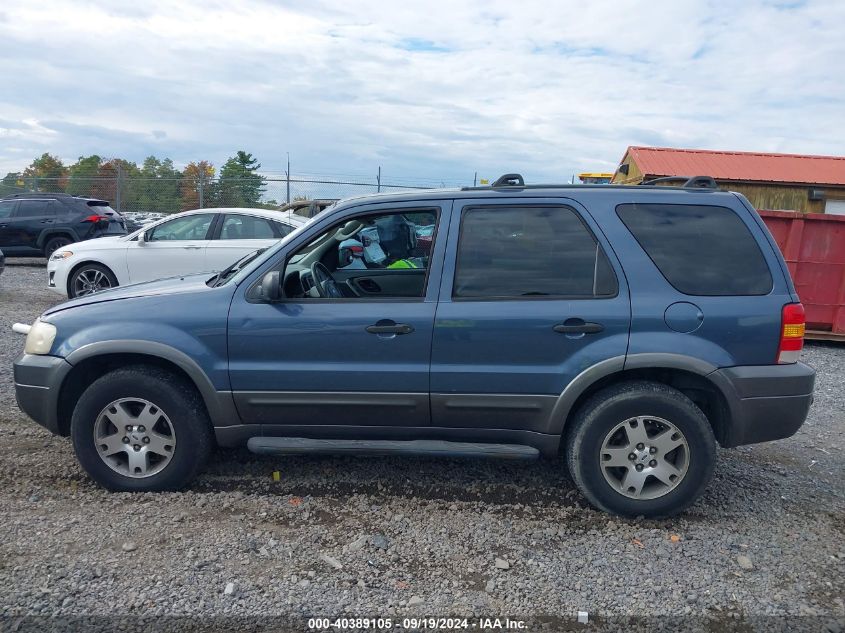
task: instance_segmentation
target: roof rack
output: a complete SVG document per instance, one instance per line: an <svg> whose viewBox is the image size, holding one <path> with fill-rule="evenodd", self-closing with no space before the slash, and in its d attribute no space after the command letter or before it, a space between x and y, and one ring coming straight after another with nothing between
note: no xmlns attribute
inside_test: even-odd
<svg viewBox="0 0 845 633"><path fill-rule="evenodd" d="M507 186L524 186L525 184L524 180L521 174L515 173L509 173L503 175L496 180L494 182L491 186L492 188Z"/></svg>
<svg viewBox="0 0 845 633"><path fill-rule="evenodd" d="M663 182L674 182L683 181L682 187L687 188L719 189L718 185L712 177L708 176L667 176L644 181L638 184L647 186Z"/></svg>
<svg viewBox="0 0 845 633"><path fill-rule="evenodd" d="M517 173L509 173L501 176L490 185L474 186L467 186L461 187L461 191L468 191L498 189L543 189L593 187L627 187L631 185L613 184L589 185L566 183L568 184L532 184L526 185L523 176ZM640 186L648 186L663 182L682 182L681 188L692 189L702 189L714 191L719 190L719 186L711 176L668 176L653 179L639 183Z"/></svg>

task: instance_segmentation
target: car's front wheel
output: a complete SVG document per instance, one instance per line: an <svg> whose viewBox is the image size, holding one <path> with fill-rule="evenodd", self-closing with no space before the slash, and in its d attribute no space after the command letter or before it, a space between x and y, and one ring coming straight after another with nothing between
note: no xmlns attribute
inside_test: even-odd
<svg viewBox="0 0 845 633"><path fill-rule="evenodd" d="M567 435L566 447L569 470L577 486L594 506L609 512L625 516L663 517L679 513L693 503L702 493L712 476L715 460L716 444L712 428L701 410L684 394L664 384L644 381L633 381L612 386L593 395L578 412Z"/></svg>
<svg viewBox="0 0 845 633"><path fill-rule="evenodd" d="M116 275L107 267L100 264L92 263L84 263L75 269L70 278L68 285L68 297L73 298L88 295L119 286Z"/></svg>
<svg viewBox="0 0 845 633"><path fill-rule="evenodd" d="M106 488L119 491L153 491L178 489L190 482L208 460L213 444L213 433L202 402L194 387L177 375L155 367L134 366L113 371L94 381L82 394L74 410L71 423L71 434L75 451L80 464L93 479Z"/></svg>

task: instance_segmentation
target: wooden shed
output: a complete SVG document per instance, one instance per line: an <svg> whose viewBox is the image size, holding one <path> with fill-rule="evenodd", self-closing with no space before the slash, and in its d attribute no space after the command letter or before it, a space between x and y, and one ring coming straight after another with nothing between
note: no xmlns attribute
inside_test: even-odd
<svg viewBox="0 0 845 633"><path fill-rule="evenodd" d="M845 215L845 157L747 152L700 150L630 146L626 151L612 178L613 184L638 184L658 177L711 175L723 188L743 193L757 209L788 210Z"/></svg>

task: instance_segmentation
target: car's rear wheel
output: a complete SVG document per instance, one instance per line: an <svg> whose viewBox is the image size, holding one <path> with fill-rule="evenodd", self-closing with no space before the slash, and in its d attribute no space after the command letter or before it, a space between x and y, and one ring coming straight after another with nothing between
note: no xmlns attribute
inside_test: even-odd
<svg viewBox="0 0 845 633"><path fill-rule="evenodd" d="M664 384L642 381L615 385L592 396L577 413L567 437L567 459L570 472L578 488L594 506L609 512L626 516L660 517L675 514L685 509L699 497L711 478L715 460L715 438L710 424L700 409L682 393Z"/></svg>
<svg viewBox="0 0 845 633"><path fill-rule="evenodd" d="M68 297L73 298L88 295L115 287L119 285L115 275L108 267L98 264L92 263L86 263L76 268L72 274L68 284Z"/></svg>
<svg viewBox="0 0 845 633"><path fill-rule="evenodd" d="M58 236L48 240L45 244L44 249L44 255L48 260L55 251L72 243L70 238L63 236Z"/></svg>
<svg viewBox="0 0 845 633"><path fill-rule="evenodd" d="M80 397L72 416L71 435L78 460L89 475L106 489L122 491L152 491L178 489L190 482L206 463L213 445L213 434L202 401L193 386L177 375L155 367L134 366L108 373L91 384Z"/></svg>

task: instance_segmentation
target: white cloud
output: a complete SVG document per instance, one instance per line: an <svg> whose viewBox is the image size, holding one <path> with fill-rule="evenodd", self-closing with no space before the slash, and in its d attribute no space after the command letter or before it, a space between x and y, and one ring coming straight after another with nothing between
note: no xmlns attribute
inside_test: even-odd
<svg viewBox="0 0 845 633"><path fill-rule="evenodd" d="M455 3L414 0L393 5L358 0L288 3L263 2L153 1L129 9L119 0L81 3L72 0L6 1L0 36L0 171L23 169L22 148L34 155L50 150L71 161L81 154L121 155L138 161L151 152L181 162L207 158L219 164L239 147L254 153L268 170L280 171L287 151L298 171L370 173L381 163L386 176L470 177L477 169L484 177L518 169L534 180L566 180L576 171L612 168L630 143L837 154L845 144L845 85L835 80L845 48L841 34L845 21L845 4L834 0L790 4L765 2L548 2L495 0Z"/></svg>

